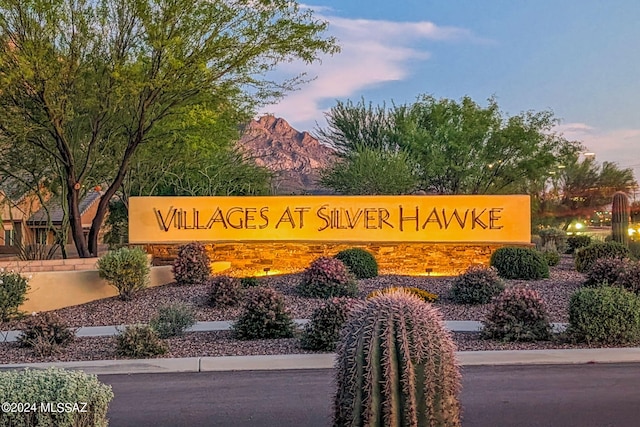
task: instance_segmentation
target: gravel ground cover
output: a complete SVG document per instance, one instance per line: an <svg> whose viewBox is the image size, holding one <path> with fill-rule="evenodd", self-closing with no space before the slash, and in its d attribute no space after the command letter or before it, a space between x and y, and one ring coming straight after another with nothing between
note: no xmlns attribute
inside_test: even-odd
<svg viewBox="0 0 640 427"><path fill-rule="evenodd" d="M111 298L55 311L73 327L147 323L159 306L175 302L184 302L195 307L198 321L235 320L240 312L240 308L215 309L205 306L208 286L187 286L166 285L161 287L147 289L135 295L131 301L122 301L117 298ZM183 336L169 339L169 352L163 357L179 357L303 353L297 338L287 339L244 341L235 340L228 331L190 333ZM491 305L469 306L454 304L446 299L453 278L447 277L411 277L392 274L384 274L376 278L359 280L360 298L364 298L374 290L394 286L408 286L417 287L442 296L436 304L446 320L482 320ZM550 279L534 281L507 280L507 286L522 285L538 291L544 301L553 322L566 322L570 295L584 282L584 275L575 271L572 256L563 256L560 265L551 268ZM14 343L0 343L0 363L24 363L46 361L101 360L115 359L115 337L92 337L88 338L76 338L72 344L53 356L41 357ZM298 297L295 290L300 278L300 274L286 275L260 278L261 285L272 287L285 295L287 306L294 318L309 318L314 309L321 305L323 300ZM579 346L561 341L532 343L503 343L481 339L476 333L456 333L454 336L460 350L534 349L539 348L575 348ZM0 330L21 329L22 321L15 320L10 322L0 323Z"/></svg>

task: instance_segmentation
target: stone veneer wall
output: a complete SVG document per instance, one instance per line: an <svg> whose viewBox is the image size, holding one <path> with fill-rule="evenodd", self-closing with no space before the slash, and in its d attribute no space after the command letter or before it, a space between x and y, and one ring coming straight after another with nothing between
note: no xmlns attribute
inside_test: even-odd
<svg viewBox="0 0 640 427"><path fill-rule="evenodd" d="M233 242L231 243L205 243L212 261L227 261L231 263L230 274L239 276L264 275L267 268L269 274L290 273L302 271L315 259L322 256L333 256L341 250L356 247L365 249L373 254L379 265L380 272L384 274L393 274L424 275L429 268L432 275L457 275L473 264L481 264L488 265L491 255L496 249L506 246L518 246L529 247L531 244L509 245L502 243L471 243L467 244L455 243L373 243L285 242ZM144 246L148 253L153 255L154 265L165 265L170 263L176 258L179 245L165 245L155 244Z"/></svg>

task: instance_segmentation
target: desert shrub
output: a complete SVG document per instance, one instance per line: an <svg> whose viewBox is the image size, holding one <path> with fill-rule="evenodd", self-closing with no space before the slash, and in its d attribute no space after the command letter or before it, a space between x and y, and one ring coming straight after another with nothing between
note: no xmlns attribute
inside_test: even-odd
<svg viewBox="0 0 640 427"><path fill-rule="evenodd" d="M438 295L419 288L413 287L389 287L383 289L375 290L367 295L367 299L376 297L385 294L389 293L393 293L399 290L403 290L404 292L409 293L416 296L425 302L432 303L438 300Z"/></svg>
<svg viewBox="0 0 640 427"><path fill-rule="evenodd" d="M11 272L7 272L0 268L0 321L6 321L19 314L18 308L26 299L26 294L29 288L28 279L17 273Z"/></svg>
<svg viewBox="0 0 640 427"><path fill-rule="evenodd" d="M592 237L588 235L574 235L567 238L567 253L573 254L577 250L584 247L589 246L592 242Z"/></svg>
<svg viewBox="0 0 640 427"><path fill-rule="evenodd" d="M160 307L155 315L150 320L150 325L158 334L159 338L166 338L181 335L190 327L196 323L195 311L190 307L183 303L175 303L167 306Z"/></svg>
<svg viewBox="0 0 640 427"><path fill-rule="evenodd" d="M302 296L318 298L345 297L351 297L356 295L358 291L357 283L354 277L342 261L335 258L322 257L315 260L304 272L302 276L301 282L298 287L298 291Z"/></svg>
<svg viewBox="0 0 640 427"><path fill-rule="evenodd" d="M590 287L595 287L610 286L616 283L621 273L626 269L629 264L629 260L621 258L600 258L595 261L586 273L586 279L583 286Z"/></svg>
<svg viewBox="0 0 640 427"><path fill-rule="evenodd" d="M203 244L199 242L193 242L188 244L180 246L177 257L174 262L172 269L177 285L204 285L211 275L211 261Z"/></svg>
<svg viewBox="0 0 640 427"><path fill-rule="evenodd" d="M571 297L569 305L569 326L567 332L570 337L579 342L615 345L636 342L640 339L640 302L635 294L624 289L616 287L604 287L600 288L583 288L576 291Z"/></svg>
<svg viewBox="0 0 640 427"><path fill-rule="evenodd" d="M486 338L507 341L532 341L549 339L551 334L551 326L547 312L541 299L536 291L520 287L513 287L505 290L502 294L495 298L491 308L483 323L482 335Z"/></svg>
<svg viewBox="0 0 640 427"><path fill-rule="evenodd" d="M239 279L232 277L223 275L212 277L209 281L210 288L208 295L208 305L212 307L228 307L237 305L240 301L244 290Z"/></svg>
<svg viewBox="0 0 640 427"><path fill-rule="evenodd" d="M98 260L97 265L100 277L105 279L113 286L117 288L121 299L126 300L130 300L133 294L138 291L147 287L149 280L150 269L146 254L141 248L131 248L123 247L113 251L110 251Z"/></svg>
<svg viewBox="0 0 640 427"><path fill-rule="evenodd" d="M108 427L107 415L108 405L114 396L111 386L101 383L96 376L75 370L66 370L52 367L45 370L31 369L0 371L0 394L2 402L36 403L36 411L4 411L0 416L0 427L37 426L76 427ZM79 409L86 409L86 413L78 410L68 411L56 411L58 402L65 403L86 403L86 407L79 406ZM53 407L41 407L41 401L45 405L52 403Z"/></svg>
<svg viewBox="0 0 640 427"><path fill-rule="evenodd" d="M18 336L17 341L21 346L32 348L36 354L43 356L52 354L60 347L66 346L73 341L75 334L75 330L70 329L67 323L61 317L54 313L50 312L42 312L31 316L27 318L21 334Z"/></svg>
<svg viewBox="0 0 640 427"><path fill-rule="evenodd" d="M452 286L450 290L450 298L455 302L461 304L485 304L491 301L493 297L500 294L504 289L504 284L498 275L496 269L491 267L488 268L480 265L475 265L469 267L464 273L454 278Z"/></svg>
<svg viewBox="0 0 640 427"><path fill-rule="evenodd" d="M116 352L120 356L135 358L145 358L160 355L166 353L168 349L166 344L160 338L158 334L153 328L148 325L140 324L128 326L116 336L117 344Z"/></svg>
<svg viewBox="0 0 640 427"><path fill-rule="evenodd" d="M549 277L549 268L543 256L537 251L530 248L508 247L504 247L496 250L491 256L490 265L496 269L500 277L508 279L514 279L535 280Z"/></svg>
<svg viewBox="0 0 640 427"><path fill-rule="evenodd" d="M335 350L336 344L339 339L341 329L348 318L349 314L356 304L355 300L344 298L333 298L324 303L321 307L316 309L312 314L310 321L305 326L301 338L301 346L305 349L320 351L331 351Z"/></svg>
<svg viewBox="0 0 640 427"><path fill-rule="evenodd" d="M554 228L547 228L539 231L538 234L541 239L541 247L544 248L549 246L549 244L552 244L558 252L564 253L567 247L567 236L566 232L560 229Z"/></svg>
<svg viewBox="0 0 640 427"><path fill-rule="evenodd" d="M629 258L629 249L620 243L610 241L612 242L599 242L593 243L586 247L577 250L575 254L575 265L578 272L584 273L588 271L597 259L609 257L610 258Z"/></svg>
<svg viewBox="0 0 640 427"><path fill-rule="evenodd" d="M541 249L542 247L542 238L538 235L531 235L531 243L534 244L537 249Z"/></svg>
<svg viewBox="0 0 640 427"><path fill-rule="evenodd" d="M255 277L244 277L240 279L240 283L242 287L246 289L248 288L260 286L259 280Z"/></svg>
<svg viewBox="0 0 640 427"><path fill-rule="evenodd" d="M365 250L360 248L350 248L342 251L335 255L336 258L343 262L354 276L359 279L376 277L378 274L378 265L372 254Z"/></svg>
<svg viewBox="0 0 640 427"><path fill-rule="evenodd" d="M293 336L295 328L294 322L285 308L285 302L283 296L274 290L269 288L258 287L247 290L243 311L233 326L233 330L236 338L244 340L270 338L288 338Z"/></svg>
<svg viewBox="0 0 640 427"><path fill-rule="evenodd" d="M545 260L548 266L556 266L559 264L560 260L560 255L557 250L550 248L543 248L541 252L543 257Z"/></svg>
<svg viewBox="0 0 640 427"><path fill-rule="evenodd" d="M640 241L630 241L628 244L629 251L632 258L640 261Z"/></svg>
<svg viewBox="0 0 640 427"><path fill-rule="evenodd" d="M621 287L636 294L640 294L640 262L631 262L631 261L626 264L624 268L620 273L615 283L616 285Z"/></svg>

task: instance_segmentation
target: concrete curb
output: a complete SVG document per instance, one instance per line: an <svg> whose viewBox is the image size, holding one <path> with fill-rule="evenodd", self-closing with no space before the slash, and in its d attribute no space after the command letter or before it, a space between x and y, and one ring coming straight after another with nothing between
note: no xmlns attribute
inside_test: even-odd
<svg viewBox="0 0 640 427"><path fill-rule="evenodd" d="M95 375L120 374L155 373L203 372L226 371L269 370L322 369L333 369L335 353L324 353L322 354L297 354L262 356L236 356L153 359L115 360L21 364L12 364L0 365L0 371L26 368L39 369L54 367L84 371ZM460 366L523 365L577 364L594 363L640 363L640 348L632 348L544 350L469 351L457 352L457 358Z"/></svg>

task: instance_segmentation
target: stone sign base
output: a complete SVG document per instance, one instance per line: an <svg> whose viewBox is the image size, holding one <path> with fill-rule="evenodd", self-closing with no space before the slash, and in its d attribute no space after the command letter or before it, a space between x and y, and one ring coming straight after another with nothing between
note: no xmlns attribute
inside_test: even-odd
<svg viewBox="0 0 640 427"><path fill-rule="evenodd" d="M261 276L300 272L307 268L312 261L323 256L333 256L342 250L357 247L371 252L379 264L380 274L427 275L439 276L446 275L456 275L465 271L470 265L477 264L488 265L492 253L500 247L511 246L529 247L531 244L475 243L464 244L458 243L399 243L297 242L231 242L229 243L204 243L212 262L231 262L231 269L223 273L235 276ZM155 244L145 246L146 251L153 255L154 265L164 265L172 263L177 256L179 245Z"/></svg>

